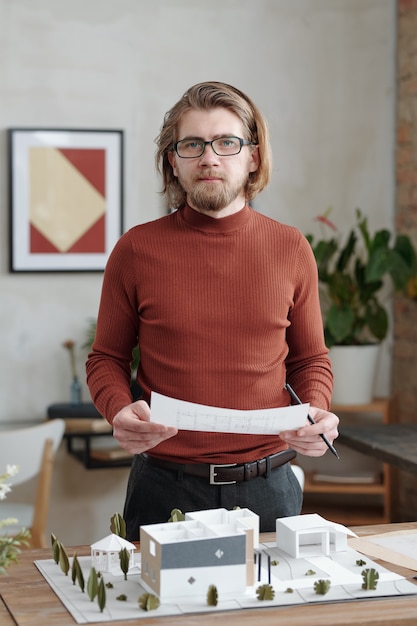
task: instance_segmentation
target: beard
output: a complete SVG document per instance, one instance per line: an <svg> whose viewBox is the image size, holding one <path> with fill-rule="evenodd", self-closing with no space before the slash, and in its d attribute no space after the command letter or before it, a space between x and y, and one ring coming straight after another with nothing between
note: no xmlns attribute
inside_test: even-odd
<svg viewBox="0 0 417 626"><path fill-rule="evenodd" d="M239 195L244 195L244 191L247 181L247 177L243 176L233 184L215 174L205 172L194 178L192 183L188 184L180 178L178 179L187 195L187 199L190 205L198 210L210 212L218 212L230 205ZM212 175L221 178L222 183L205 183L200 180L203 177Z"/></svg>

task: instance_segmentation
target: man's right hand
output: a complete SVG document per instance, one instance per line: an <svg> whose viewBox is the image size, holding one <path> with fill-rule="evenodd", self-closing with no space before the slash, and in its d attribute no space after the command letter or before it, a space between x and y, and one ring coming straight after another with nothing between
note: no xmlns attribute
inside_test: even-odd
<svg viewBox="0 0 417 626"><path fill-rule="evenodd" d="M168 427L162 424L155 423L150 421L151 414L149 405L144 400L139 400L120 410L115 416L113 420L113 435L122 447L132 454L138 454L146 451L154 447L163 441L177 434L178 430L173 427Z"/></svg>

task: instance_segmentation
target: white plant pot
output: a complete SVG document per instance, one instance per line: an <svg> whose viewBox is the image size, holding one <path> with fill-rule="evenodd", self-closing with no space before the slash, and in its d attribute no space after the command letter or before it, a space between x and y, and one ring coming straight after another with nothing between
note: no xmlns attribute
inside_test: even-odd
<svg viewBox="0 0 417 626"><path fill-rule="evenodd" d="M374 389L379 350L379 344L355 346L333 346L330 350L329 354L332 364L334 379L334 386L332 400L333 404L353 405L358 404L366 404L372 401L374 394Z"/></svg>

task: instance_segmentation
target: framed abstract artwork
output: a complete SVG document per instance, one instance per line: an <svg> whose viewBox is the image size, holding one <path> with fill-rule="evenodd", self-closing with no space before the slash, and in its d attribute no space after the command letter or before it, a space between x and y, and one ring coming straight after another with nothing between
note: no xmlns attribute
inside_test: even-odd
<svg viewBox="0 0 417 626"><path fill-rule="evenodd" d="M109 254L122 232L123 208L123 130L88 130L13 128L8 130L10 178L10 272L103 271Z"/></svg>

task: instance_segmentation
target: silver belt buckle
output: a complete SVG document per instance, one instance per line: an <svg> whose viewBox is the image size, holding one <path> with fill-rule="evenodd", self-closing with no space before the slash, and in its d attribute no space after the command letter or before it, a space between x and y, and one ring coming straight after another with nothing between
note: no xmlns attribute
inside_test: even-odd
<svg viewBox="0 0 417 626"><path fill-rule="evenodd" d="M232 464L210 464L209 477L209 483L212 485L219 485L236 484L237 481L216 481L215 478L217 474L216 468L229 467L234 467L238 464L234 463L230 463Z"/></svg>

